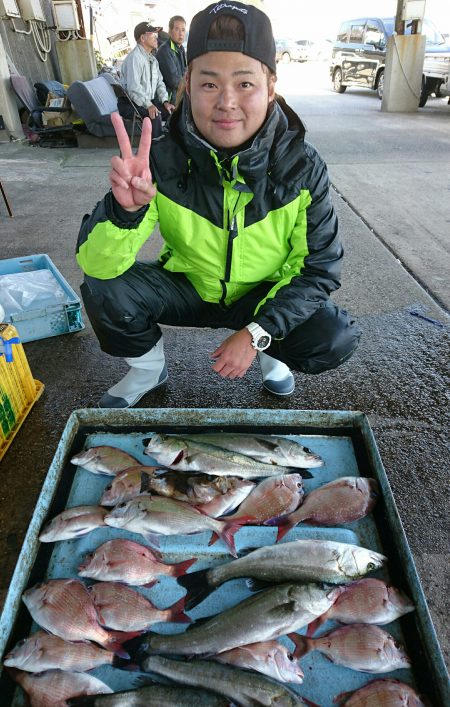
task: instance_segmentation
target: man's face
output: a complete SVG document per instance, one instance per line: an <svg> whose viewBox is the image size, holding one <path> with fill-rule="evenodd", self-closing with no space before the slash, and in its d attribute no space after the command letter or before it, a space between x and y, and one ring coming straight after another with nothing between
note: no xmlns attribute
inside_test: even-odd
<svg viewBox="0 0 450 707"><path fill-rule="evenodd" d="M175 44L180 45L184 42L185 36L186 26L184 22L179 21L175 21L172 29L169 30L169 34L170 38Z"/></svg>
<svg viewBox="0 0 450 707"><path fill-rule="evenodd" d="M141 36L141 43L145 50L149 53L158 48L158 32L147 32Z"/></svg>
<svg viewBox="0 0 450 707"><path fill-rule="evenodd" d="M191 107L194 121L198 130L209 143L218 148L227 149L238 147L249 140L260 128L265 120L269 104L275 94L275 80L271 78L269 82L261 62L238 52L219 52L213 51L195 58L191 65L187 85L187 91L191 101Z"/></svg>

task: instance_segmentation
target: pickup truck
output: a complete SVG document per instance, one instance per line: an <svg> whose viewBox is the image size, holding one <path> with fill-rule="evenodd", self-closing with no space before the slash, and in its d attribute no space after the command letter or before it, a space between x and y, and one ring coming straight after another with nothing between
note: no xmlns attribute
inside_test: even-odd
<svg viewBox="0 0 450 707"><path fill-rule="evenodd" d="M450 96L450 44L440 44L434 47L427 46L425 54L422 79L422 86L419 106L423 107L426 103L431 93L442 96Z"/></svg>

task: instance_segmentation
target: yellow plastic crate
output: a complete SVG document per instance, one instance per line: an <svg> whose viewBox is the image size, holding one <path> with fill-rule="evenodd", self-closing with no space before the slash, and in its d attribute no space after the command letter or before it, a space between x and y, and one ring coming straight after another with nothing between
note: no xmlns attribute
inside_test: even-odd
<svg viewBox="0 0 450 707"><path fill-rule="evenodd" d="M45 387L40 381L33 379L30 368L16 329L12 324L0 324L0 460L1 460L33 405L39 399Z"/></svg>

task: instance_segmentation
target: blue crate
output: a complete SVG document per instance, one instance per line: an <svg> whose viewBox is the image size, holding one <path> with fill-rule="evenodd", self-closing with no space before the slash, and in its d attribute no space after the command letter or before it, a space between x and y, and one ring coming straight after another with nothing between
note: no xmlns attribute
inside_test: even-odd
<svg viewBox="0 0 450 707"><path fill-rule="evenodd" d="M59 271L47 254L37 254L24 257L0 260L0 275L6 275L46 269L50 271L66 294L68 300L64 303L58 303L42 308L14 313L7 317L7 322L13 324L16 328L20 338L23 343L40 339L79 331L85 327L81 316L81 304L79 298Z"/></svg>

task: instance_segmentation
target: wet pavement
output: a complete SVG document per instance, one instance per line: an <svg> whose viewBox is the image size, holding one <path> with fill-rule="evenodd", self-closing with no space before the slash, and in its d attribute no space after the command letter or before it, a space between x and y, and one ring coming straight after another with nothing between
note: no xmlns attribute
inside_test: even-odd
<svg viewBox="0 0 450 707"><path fill-rule="evenodd" d="M409 219L404 219L403 183L394 188L399 173L409 175L414 166L401 165L401 159L387 160L382 143L396 133L396 145L409 144L411 131L398 130L399 115L379 119L374 106L378 146L372 150L366 188L361 180L362 146L367 137L367 110L364 106L347 115L354 102L346 101L344 115L321 108L322 95L297 97L298 106L308 123L310 140L317 145L330 167L334 197L346 253L342 287L334 299L357 316L364 335L356 355L340 369L317 376L296 375L296 393L286 401L272 398L262 390L259 371L253 366L243 381L224 381L212 372L209 355L227 333L223 331L164 328L169 380L166 386L141 401L141 407L267 408L273 411L275 421L278 409L359 410L368 416L388 476L446 660L450 656L447 614L448 570L449 369L448 264L442 254L442 232L448 234L448 183L446 209L441 208L440 198L428 224L428 233L413 229L436 194L436 160L426 161L425 142L430 141L431 156L438 140L442 149L436 151L443 178L449 167L449 139L450 113L441 115L432 103L429 114L407 118L421 147L420 182L407 204ZM0 465L2 479L0 498L0 590L6 592L31 515L46 473L67 420L73 409L95 406L100 395L127 370L123 361L102 354L85 316L86 328L81 332L25 344L25 349L34 377L45 383L45 393L32 411ZM75 240L82 214L90 211L108 187L107 178L110 150L44 149L17 144L0 144L0 174L13 208L14 219L9 219L0 199L0 251L2 259L46 252L78 293L81 277L74 258ZM440 264L439 281L433 263L407 254L421 250L431 256L435 247ZM157 233L141 254L144 259L156 256L160 241ZM357 135L356 147L343 158L342 146ZM339 141L330 137L339 123ZM441 146L447 147L447 160ZM380 200L384 217L380 219Z"/></svg>

